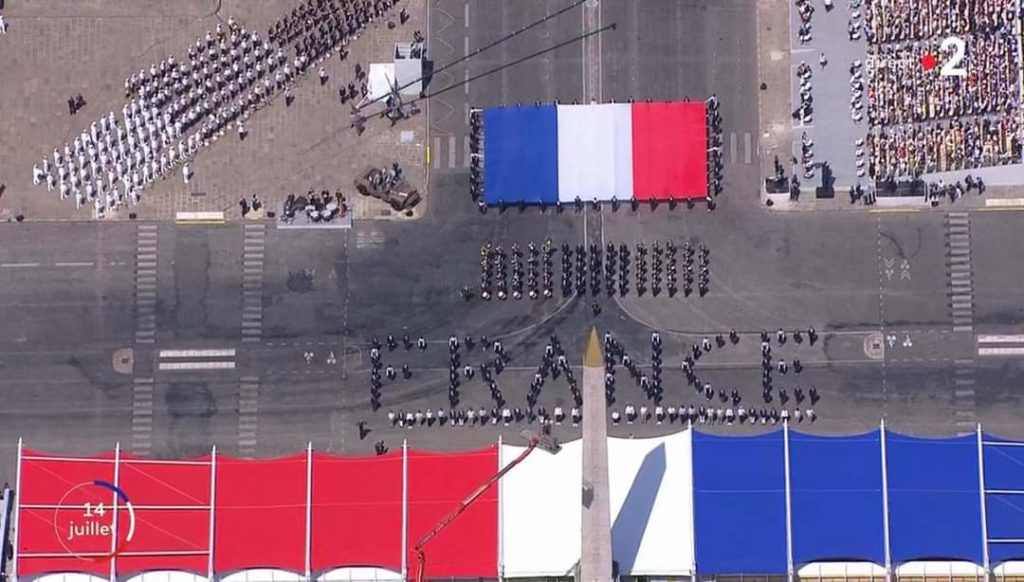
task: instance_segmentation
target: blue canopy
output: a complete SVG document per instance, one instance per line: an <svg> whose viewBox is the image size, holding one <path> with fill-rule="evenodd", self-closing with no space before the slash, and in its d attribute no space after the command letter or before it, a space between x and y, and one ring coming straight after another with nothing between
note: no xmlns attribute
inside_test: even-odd
<svg viewBox="0 0 1024 582"><path fill-rule="evenodd" d="M882 432L832 437L810 435L790 430L774 432L757 436L725 437L693 432L694 540L698 572L721 574L784 574L790 557L787 536L791 536L793 567L815 561L867 561L885 565L885 489L887 484L890 560L894 565L917 560L962 560L984 565L986 539L990 568L1010 560L1024 560L1024 443L985 436L979 449L978 435L939 439L916 438L885 431L885 477L883 481ZM787 443L789 471L787 488L786 455ZM790 510L787 534L787 493ZM986 513L982 523L982 498Z"/></svg>
<svg viewBox="0 0 1024 582"><path fill-rule="evenodd" d="M983 562L983 542L981 523L981 502L977 437L973 435L950 439L924 439L889 433L886 437L890 525L890 544L893 562L928 559L966 560L979 564Z"/></svg>
<svg viewBox="0 0 1024 582"><path fill-rule="evenodd" d="M797 564L826 560L864 560L885 564L883 491L880 430L868 434L842 437L823 437L789 431L790 482L792 513L793 557Z"/></svg>
<svg viewBox="0 0 1024 582"><path fill-rule="evenodd" d="M992 563L1024 559L1024 446L1020 443L1006 441L986 435L983 446L984 470L986 493L986 511L990 559Z"/></svg>
<svg viewBox="0 0 1024 582"><path fill-rule="evenodd" d="M557 203L558 196L557 113L554 105L537 105L487 109L483 111L484 128L484 201L489 204L526 202L531 203Z"/></svg>
<svg viewBox="0 0 1024 582"><path fill-rule="evenodd" d="M722 437L699 433L693 434L693 450L695 513L695 542L697 570L701 572L728 573L774 573L787 571L787 553L784 448L783 431L751 437Z"/></svg>

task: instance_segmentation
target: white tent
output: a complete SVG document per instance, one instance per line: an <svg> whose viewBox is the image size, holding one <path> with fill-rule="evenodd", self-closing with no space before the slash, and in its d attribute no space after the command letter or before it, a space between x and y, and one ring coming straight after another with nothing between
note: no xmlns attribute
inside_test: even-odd
<svg viewBox="0 0 1024 582"><path fill-rule="evenodd" d="M885 577L886 571L884 567L870 562L813 562L800 567L797 572L798 577L802 579L840 579L853 578L860 579Z"/></svg>
<svg viewBox="0 0 1024 582"><path fill-rule="evenodd" d="M993 569L993 573L998 576L1024 576L1024 561L1008 561L1002 563L994 568Z"/></svg>
<svg viewBox="0 0 1024 582"><path fill-rule="evenodd" d="M287 570L268 568L261 569L248 569L235 572L220 578L220 582L300 582L304 580L304 576Z"/></svg>
<svg viewBox="0 0 1024 582"><path fill-rule="evenodd" d="M187 572L176 570L162 570L160 571L151 571L142 573L128 578L126 582L206 582L208 577Z"/></svg>
<svg viewBox="0 0 1024 582"><path fill-rule="evenodd" d="M395 65L392 63L372 63L369 65L368 80L368 93L367 98L371 100L378 100L387 98L392 92L395 86Z"/></svg>
<svg viewBox="0 0 1024 582"><path fill-rule="evenodd" d="M578 440L562 444L562 450L554 456L537 451L507 474L500 482L501 555L503 560L505 577L539 577L571 575L580 555L582 452L582 443ZM503 466L520 455L525 447L503 445L500 453Z"/></svg>
<svg viewBox="0 0 1024 582"><path fill-rule="evenodd" d="M979 565L966 561L909 561L894 568L898 577L975 577L984 575L984 569Z"/></svg>
<svg viewBox="0 0 1024 582"><path fill-rule="evenodd" d="M54 573L41 575L35 578L35 582L109 582L108 578L103 577L99 577L83 573L68 572L64 573Z"/></svg>
<svg viewBox="0 0 1024 582"><path fill-rule="evenodd" d="M331 570L321 575L316 578L317 582L402 582L403 578L401 573L380 568L368 567L346 567Z"/></svg>
<svg viewBox="0 0 1024 582"><path fill-rule="evenodd" d="M688 494L692 489L691 431L684 431L666 437L650 439L609 439L609 470L613 555L619 566L621 575L690 575L694 566L692 497ZM533 454L501 481L502 557L505 577L539 577L571 575L580 557L582 444L579 440L564 444L558 455ZM500 459L505 465L522 452L523 447L503 446Z"/></svg>
<svg viewBox="0 0 1024 582"><path fill-rule="evenodd" d="M692 431L686 430L669 436L649 439L609 439L609 461L610 495L613 524L612 538L614 559L618 562L621 575L644 576L686 576L692 574L695 563L692 500L693 480L691 450Z"/></svg>

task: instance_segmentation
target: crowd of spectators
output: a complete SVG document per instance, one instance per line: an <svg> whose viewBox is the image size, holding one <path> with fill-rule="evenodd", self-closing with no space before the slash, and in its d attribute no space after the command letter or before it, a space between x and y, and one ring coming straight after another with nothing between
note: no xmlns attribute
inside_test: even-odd
<svg viewBox="0 0 1024 582"><path fill-rule="evenodd" d="M869 173L879 180L903 177L943 171L961 170L1020 162L1019 122L1016 117L985 118L979 116L933 122L927 124L884 126L867 136L867 147L872 152Z"/></svg>
<svg viewBox="0 0 1024 582"><path fill-rule="evenodd" d="M866 40L870 43L875 44L923 40L951 35L961 35L1011 26L1016 16L1016 0L867 0L863 5Z"/></svg>
<svg viewBox="0 0 1024 582"><path fill-rule="evenodd" d="M884 45L878 48L869 71L869 87L870 101L868 116L872 125L887 125L922 122L937 119L975 115L1012 114L1019 106L1017 43L1011 31L1003 30L990 36L975 36L970 40L969 49L961 64L968 74L964 77L941 75L935 70L926 70L920 63L926 54L939 54L940 40L916 41L908 46Z"/></svg>
<svg viewBox="0 0 1024 582"><path fill-rule="evenodd" d="M866 63L869 133L866 144L870 154L869 174L876 179L900 178L935 172L966 169L1020 162L1023 131L1019 119L1021 100L1019 74L1021 66L1019 14L1016 0L867 0L863 3L864 35L869 44ZM956 47L941 48L944 40L953 35L964 42L963 58L956 62ZM943 69L952 59L951 67L965 71L963 76L941 74ZM923 66L929 54L937 58L936 67Z"/></svg>

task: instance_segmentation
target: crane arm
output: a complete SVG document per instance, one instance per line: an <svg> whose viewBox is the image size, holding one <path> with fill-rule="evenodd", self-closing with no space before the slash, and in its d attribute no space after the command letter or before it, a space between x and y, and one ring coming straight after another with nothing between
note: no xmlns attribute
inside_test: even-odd
<svg viewBox="0 0 1024 582"><path fill-rule="evenodd" d="M512 469L519 464L536 448L538 443L537 439L531 439L525 449L519 456L497 472L460 502L457 508L446 516L430 531L425 534L418 542L414 548L417 557L418 567L416 582L422 582L426 559L424 551L424 547L451 523L463 513L480 497Z"/></svg>

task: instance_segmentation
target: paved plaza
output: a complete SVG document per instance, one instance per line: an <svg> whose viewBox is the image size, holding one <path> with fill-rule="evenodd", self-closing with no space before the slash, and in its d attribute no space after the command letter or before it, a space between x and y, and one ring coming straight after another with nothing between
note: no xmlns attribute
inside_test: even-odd
<svg viewBox="0 0 1024 582"><path fill-rule="evenodd" d="M119 113L125 101L123 83L126 76L172 55L181 61L194 40L234 16L239 25L265 34L269 25L295 4L280 0L266 2L185 0L171 3L152 0L95 0L79 2L48 2L8 2L5 13L12 26L2 40L5 54L0 100L8 106L0 137L0 183L5 185L0 201L0 220L22 215L28 220L82 220L91 218L92 204L76 211L73 197L61 202L57 193L31 185L31 167L111 110ZM309 189L345 192L358 218L398 218L384 203L357 195L351 183L366 167L400 163L414 186L426 192L424 156L427 139L423 114L391 126L386 120L374 120L366 133L358 138L350 125L351 105L339 102L338 89L353 79L355 63L390 62L395 42L412 40L412 32L425 26L422 2L405 1L411 16L407 24L390 29L379 21L350 45L350 53L344 62L335 55L323 63L330 81L322 86L316 78L316 66L294 86L294 103L287 107L280 95L250 117L244 143L231 131L200 153L192 166L194 177L187 186L177 172L144 191L140 206L126 208L109 219L126 219L129 211L141 219L168 220L180 212L223 211L230 220L241 216L237 200L257 194L268 208L276 208L288 194L305 195ZM74 116L68 115L67 97L82 94L87 105Z"/></svg>

